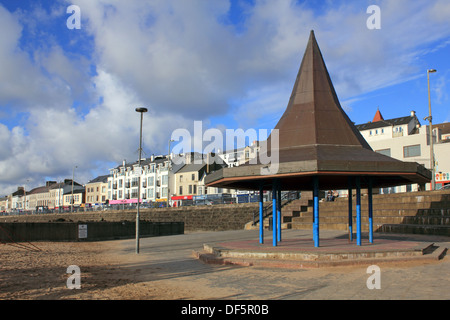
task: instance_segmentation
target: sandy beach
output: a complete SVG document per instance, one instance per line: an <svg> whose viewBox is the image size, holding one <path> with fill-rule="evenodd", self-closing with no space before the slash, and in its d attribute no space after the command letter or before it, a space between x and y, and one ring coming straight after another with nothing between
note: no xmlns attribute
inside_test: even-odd
<svg viewBox="0 0 450 320"><path fill-rule="evenodd" d="M150 285L139 281L139 270L130 273L123 270L119 256L114 254L113 250L114 242L76 243L62 243L39 242L31 244L25 243L18 245L0 244L0 300L53 300L68 299L99 300L108 299L133 300L137 299L168 300L184 298L183 291L178 288L173 290L167 284L159 286L156 282ZM68 289L67 281L71 274L67 273L67 268L72 265L78 265L81 270L81 289Z"/></svg>

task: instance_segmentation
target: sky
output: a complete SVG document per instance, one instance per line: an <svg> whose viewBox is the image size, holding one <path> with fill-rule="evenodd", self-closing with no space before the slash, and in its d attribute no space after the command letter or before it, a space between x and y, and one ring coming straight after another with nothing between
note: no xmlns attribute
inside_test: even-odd
<svg viewBox="0 0 450 320"><path fill-rule="evenodd" d="M144 106L150 110L144 115L143 136L143 157L167 153L172 133L181 128L193 133L194 121L202 121L202 130L273 129L286 108L311 30L314 31L342 107L353 122L359 124L371 121L378 107L385 119L408 116L413 109L423 125L428 114L427 69L437 69L430 77L433 123L450 122L450 2L446 0L351 0L347 1L289 0L68 0L41 1L31 0L0 0L0 195L8 195L22 185L28 190L45 184L47 180L72 179L83 184L125 161L132 162L138 159L140 117L135 108ZM372 4L379 7L378 15L368 9ZM379 28L368 28L368 21L379 24Z"/></svg>

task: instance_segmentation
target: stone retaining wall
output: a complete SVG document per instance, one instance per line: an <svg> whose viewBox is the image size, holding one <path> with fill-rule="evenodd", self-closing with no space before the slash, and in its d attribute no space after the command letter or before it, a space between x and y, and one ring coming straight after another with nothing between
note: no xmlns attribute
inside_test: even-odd
<svg viewBox="0 0 450 320"><path fill-rule="evenodd" d="M254 213L258 212L258 203L251 203L249 204L237 204L206 206L195 206L175 208L140 209L140 217L141 221L161 222L184 222L184 231L215 231L238 230L244 229L246 223L252 221ZM78 213L44 214L24 215L0 216L0 222L93 222L97 221L120 222L126 221L135 222L136 216L136 210L126 210L122 211L101 211Z"/></svg>

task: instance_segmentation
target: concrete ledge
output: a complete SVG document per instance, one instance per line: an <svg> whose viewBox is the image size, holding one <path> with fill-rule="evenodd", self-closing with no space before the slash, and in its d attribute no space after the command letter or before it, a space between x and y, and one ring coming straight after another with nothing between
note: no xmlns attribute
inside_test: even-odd
<svg viewBox="0 0 450 320"><path fill-rule="evenodd" d="M381 239L372 244L367 243L362 246L358 246L354 243L349 243L344 239L325 239L320 241L325 243L323 247L315 248L311 246L311 240L290 239L279 243L279 246L262 245L255 241L240 241L223 243L205 244L202 251L192 252L195 257L205 263L229 265L265 267L294 268L311 268L345 266L381 264L418 261L422 262L426 261L435 262L443 258L448 248L435 246L434 243L427 243Z"/></svg>

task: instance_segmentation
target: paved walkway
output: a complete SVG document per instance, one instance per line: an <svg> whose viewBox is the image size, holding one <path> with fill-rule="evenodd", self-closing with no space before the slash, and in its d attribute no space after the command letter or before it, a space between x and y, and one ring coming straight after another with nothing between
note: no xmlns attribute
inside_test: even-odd
<svg viewBox="0 0 450 320"><path fill-rule="evenodd" d="M134 240L117 241L117 251L124 256L124 261L134 261L125 268L140 269L142 281L146 281L146 275L148 270L148 280L159 282L185 289L190 288L192 295L186 299L206 299L248 300L340 299L450 299L450 256L434 262L399 263L395 265L380 266L380 289L368 289L367 282L372 273L366 273L369 265L365 265L311 269L286 269L205 264L194 257L193 252L202 249L204 243L224 243L257 241L259 232L250 230L237 231L193 233L174 236L140 239L140 254L136 256ZM450 248L450 238L413 235L385 235L375 233L375 242L384 243L395 240L418 244L431 242ZM289 239L302 239L306 242L313 237L309 231L287 230L283 232L283 240L290 244ZM321 231L321 238L326 245L326 238L346 238L344 233L336 231ZM158 277L149 271L158 269Z"/></svg>

